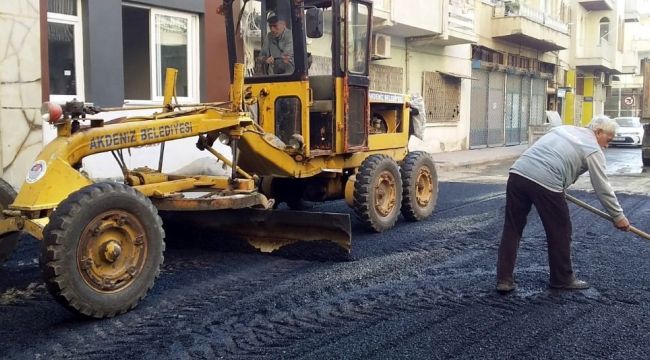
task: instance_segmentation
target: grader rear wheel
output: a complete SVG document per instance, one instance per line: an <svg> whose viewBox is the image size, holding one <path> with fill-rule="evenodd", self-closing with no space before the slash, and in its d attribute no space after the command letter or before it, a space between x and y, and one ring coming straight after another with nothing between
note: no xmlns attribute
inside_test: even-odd
<svg viewBox="0 0 650 360"><path fill-rule="evenodd" d="M20 235L18 231L0 236L0 265L2 265L12 254L18 242ZM9 205L14 201L17 194L10 184L0 178L0 219L4 219L5 217L1 211L8 209Z"/></svg>
<svg viewBox="0 0 650 360"><path fill-rule="evenodd" d="M45 227L41 253L41 268L47 288L58 301L74 312L95 318L111 317L134 308L152 286L159 272L163 257L164 246L162 224L156 209L146 197L126 185L109 183L98 183L86 187L70 195L51 215L49 224Z"/></svg>
<svg viewBox="0 0 650 360"><path fill-rule="evenodd" d="M438 183L436 171L434 163L429 154L425 152L413 152L408 154L404 161L400 170L403 184L403 196L401 208L402 215L409 221L419 221L429 217L434 210L437 201L438 189Z"/></svg>
<svg viewBox="0 0 650 360"><path fill-rule="evenodd" d="M399 205L402 200L402 183L399 172L399 168L393 159L384 155L372 155L364 160L356 176L353 207L356 213L366 226L376 232L381 232L390 229L395 225L399 212Z"/></svg>

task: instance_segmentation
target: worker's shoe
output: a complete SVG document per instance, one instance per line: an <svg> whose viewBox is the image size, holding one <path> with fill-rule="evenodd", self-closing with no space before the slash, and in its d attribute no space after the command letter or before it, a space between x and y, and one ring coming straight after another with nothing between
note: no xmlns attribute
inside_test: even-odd
<svg viewBox="0 0 650 360"><path fill-rule="evenodd" d="M571 290L582 290L587 289L591 286L586 282L581 280L576 279L572 279L574 280L567 284L551 284L550 287L554 289Z"/></svg>
<svg viewBox="0 0 650 360"><path fill-rule="evenodd" d="M516 289L516 284L512 282L502 281L498 281L496 287L496 291L500 293L507 293L511 292Z"/></svg>

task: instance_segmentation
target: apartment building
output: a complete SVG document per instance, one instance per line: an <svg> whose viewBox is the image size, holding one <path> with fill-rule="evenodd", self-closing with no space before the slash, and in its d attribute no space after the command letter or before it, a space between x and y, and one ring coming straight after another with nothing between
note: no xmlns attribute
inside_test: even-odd
<svg viewBox="0 0 650 360"><path fill-rule="evenodd" d="M570 45L569 20L570 6L561 0L521 1L479 1L477 24L478 43L472 46L472 108L470 132L470 148L476 148L520 144L528 141L529 126L543 124L545 120L545 109L558 107L555 101L559 86L563 81L561 68L567 66L568 58L566 51Z"/></svg>
<svg viewBox="0 0 650 360"><path fill-rule="evenodd" d="M573 24L571 34L571 66L566 75L566 105L563 109L562 115L565 123L585 126L595 115L604 113L604 104L606 95L611 89L610 85L613 76L621 74L623 70L624 24L624 16L625 2L612 0L577 0L577 5L573 7L571 18Z"/></svg>
<svg viewBox="0 0 650 360"><path fill-rule="evenodd" d="M193 102L226 99L229 80L227 70L222 18L217 15L218 0L18 0L0 2L0 28L3 38L9 36L16 49L12 63L3 67L1 134L3 154L3 177L17 187L21 184L24 173L43 144L55 136L55 129L40 121L39 110L41 101L65 102L73 98L104 107L156 104L161 100L163 79L162 70L168 66L179 68L178 95L180 101ZM373 90L414 94L421 94L425 101L428 119L424 142L415 145L433 152L467 149L470 118L471 65L469 44L477 41L474 26L474 0L379 0L375 1L372 78ZM109 177L119 174L119 170L104 153L89 157L84 163L85 170L93 177ZM327 70L330 65L331 49L315 40L308 45L313 55L313 74ZM131 166L147 165L147 160L156 159L158 151L152 147L134 151ZM186 153L195 147L187 142L168 150L180 163L197 155ZM28 96L17 99L8 95L18 85ZM19 132L13 122L23 117ZM27 38L15 29L29 29ZM117 118L127 113L108 114ZM17 79L16 74L26 74Z"/></svg>
<svg viewBox="0 0 650 360"><path fill-rule="evenodd" d="M623 65L622 74L612 77L612 86L605 103L605 114L612 117L625 116L640 116L643 87L643 77L641 73L640 64L643 59L650 59L650 15L646 12L642 13L642 10L650 11L650 4L646 4L647 9L637 8L641 3L631 0L626 0L625 12Z"/></svg>
<svg viewBox="0 0 650 360"><path fill-rule="evenodd" d="M545 123L545 109L558 110L566 124L584 125L596 114L611 110L605 106L606 95L612 95L612 83L638 71L637 58L623 56L642 46L646 32L632 29L634 19L639 19L633 0L374 0L371 77L371 90L419 95L424 99L427 119L424 141L414 141L413 148L436 152L527 143L530 127ZM20 185L24 173L43 144L54 136L54 129L41 123L39 111L41 101L50 100L61 102L76 98L102 107L160 103L163 80L162 69L168 66L180 68L178 100L189 102L222 100L227 97L229 79L226 63L223 18L217 14L218 0L0 0L0 153L3 163L2 176L16 186ZM310 74L331 73L330 32L326 29L325 39L307 39L307 46L312 55ZM190 152L192 147L187 141L171 145L176 167L199 155ZM107 177L119 174L119 169L108 166L113 161L96 156L97 167L88 166L92 176ZM156 148L149 148L133 157L133 165L145 165L158 157Z"/></svg>

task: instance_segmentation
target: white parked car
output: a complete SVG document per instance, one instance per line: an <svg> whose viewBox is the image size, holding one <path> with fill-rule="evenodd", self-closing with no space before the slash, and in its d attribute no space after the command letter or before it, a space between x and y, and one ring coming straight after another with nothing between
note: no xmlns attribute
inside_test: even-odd
<svg viewBox="0 0 650 360"><path fill-rule="evenodd" d="M621 145L641 146L643 137L644 130L639 118L640 117L618 117L613 119L618 123L619 127L616 132L615 136L609 144L614 146Z"/></svg>

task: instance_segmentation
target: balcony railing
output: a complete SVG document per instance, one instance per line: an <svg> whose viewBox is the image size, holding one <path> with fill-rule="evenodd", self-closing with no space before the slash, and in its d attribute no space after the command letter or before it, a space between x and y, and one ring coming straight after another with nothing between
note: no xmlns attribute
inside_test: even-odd
<svg viewBox="0 0 650 360"><path fill-rule="evenodd" d="M507 16L520 16L525 18L536 23L540 24L562 33L566 34L570 33L569 32L568 24L565 23L548 15L541 11L522 5L517 7L507 6L504 15Z"/></svg>
<svg viewBox="0 0 650 360"><path fill-rule="evenodd" d="M578 50L580 50L577 55L578 58L602 59L606 61L612 62L615 57L615 47L612 45L603 43L599 45L591 47L583 47Z"/></svg>
<svg viewBox="0 0 650 360"><path fill-rule="evenodd" d="M522 16L532 21L540 24L544 24L544 13L540 11L532 9L526 6L522 5L519 9L516 14L512 14L515 15Z"/></svg>
<svg viewBox="0 0 650 360"><path fill-rule="evenodd" d="M373 8L376 9L387 11L390 11L391 7L391 0L374 0L373 3Z"/></svg>
<svg viewBox="0 0 650 360"><path fill-rule="evenodd" d="M449 28L453 30L468 33L474 33L474 26L475 12L473 0L449 0Z"/></svg>
<svg viewBox="0 0 650 360"><path fill-rule="evenodd" d="M565 23L561 21L551 17L547 15L545 15L544 21L544 25L555 30L563 33L568 34L569 32L568 24Z"/></svg>

